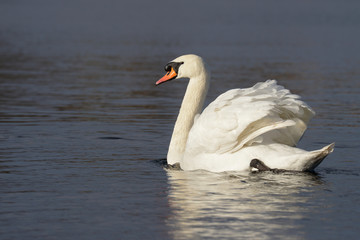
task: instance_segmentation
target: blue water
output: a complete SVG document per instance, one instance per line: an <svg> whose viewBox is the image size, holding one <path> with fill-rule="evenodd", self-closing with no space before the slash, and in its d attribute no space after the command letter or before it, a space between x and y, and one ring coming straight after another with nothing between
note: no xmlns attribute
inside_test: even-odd
<svg viewBox="0 0 360 240"><path fill-rule="evenodd" d="M113 1L81 1L14 0L0 2L0 239L324 239L358 239L360 214L360 165L358 158L360 151L360 80L360 14L360 4L356 1L289 1ZM335 151L316 169L316 173L213 173L202 171L188 172L165 169L163 164L175 119L186 87L186 82L173 82L156 87L154 83L163 75L163 67L169 60L186 53L195 53L204 57L213 72L207 103L228 89L249 86L267 79L277 79L279 83L302 97L317 112L299 146L309 150L315 149L336 141Z"/></svg>

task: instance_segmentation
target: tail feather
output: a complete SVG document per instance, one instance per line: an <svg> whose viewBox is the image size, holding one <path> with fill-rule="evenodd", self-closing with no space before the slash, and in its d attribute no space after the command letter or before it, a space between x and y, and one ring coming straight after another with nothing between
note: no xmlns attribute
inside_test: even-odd
<svg viewBox="0 0 360 240"><path fill-rule="evenodd" d="M314 155L314 157L309 160L304 166L303 171L312 171L322 162L324 158L334 150L335 143L332 143L328 145L319 150L313 151Z"/></svg>

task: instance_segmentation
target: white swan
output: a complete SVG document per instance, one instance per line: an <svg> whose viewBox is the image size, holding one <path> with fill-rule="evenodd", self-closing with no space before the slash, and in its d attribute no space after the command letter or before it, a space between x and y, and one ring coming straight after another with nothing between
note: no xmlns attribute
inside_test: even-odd
<svg viewBox="0 0 360 240"><path fill-rule="evenodd" d="M190 78L188 85L173 132L167 156L168 165L178 163L183 170L191 170L202 169L214 172L231 171L240 171L249 170L251 165L256 168L277 169L300 171L312 171L327 155L333 151L334 143L314 151L307 151L294 147L301 137L306 129L308 121L315 115L314 111L303 102L299 100L299 96L290 93L290 91L278 85L274 79L258 83L251 88L230 90L222 94L201 112L209 85L210 75L202 58L191 54L181 56L168 63L165 67L166 75L156 82L156 86L172 79ZM251 160L258 159L257 163Z"/></svg>

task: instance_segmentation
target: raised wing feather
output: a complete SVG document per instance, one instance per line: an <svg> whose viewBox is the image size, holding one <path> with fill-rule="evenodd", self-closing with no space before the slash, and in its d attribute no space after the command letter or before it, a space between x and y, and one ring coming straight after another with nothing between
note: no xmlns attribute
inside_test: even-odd
<svg viewBox="0 0 360 240"><path fill-rule="evenodd" d="M221 95L208 106L196 120L189 134L186 148L186 152L195 155L199 153L218 153L235 152L246 146L256 143L280 143L293 146L297 143L305 131L308 121L314 116L314 112L303 102L299 100L299 96L292 94L286 89L278 85L275 80L268 80L268 81L257 84L250 88L242 89L233 89L228 91Z"/></svg>

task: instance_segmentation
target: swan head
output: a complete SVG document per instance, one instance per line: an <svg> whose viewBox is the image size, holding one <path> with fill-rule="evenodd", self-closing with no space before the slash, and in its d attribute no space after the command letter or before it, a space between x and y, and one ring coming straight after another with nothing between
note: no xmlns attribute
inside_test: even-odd
<svg viewBox="0 0 360 240"><path fill-rule="evenodd" d="M167 73L160 79L156 82L156 85L175 79L184 78L195 78L201 75L202 74L207 73L205 66L205 63L202 58L196 55L192 54L187 54L189 55L184 55L177 58L171 61L167 64L165 66L165 70Z"/></svg>

